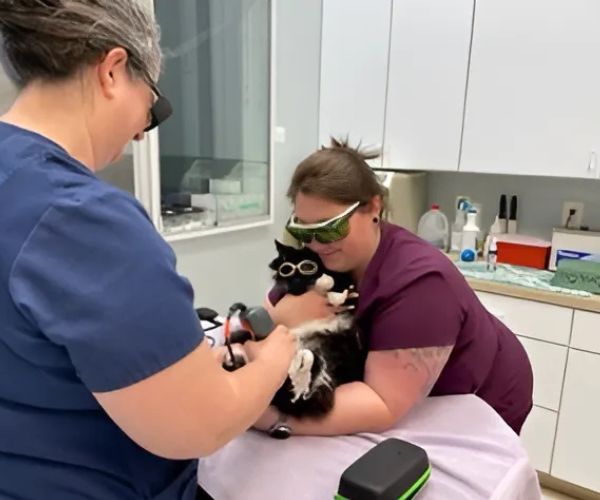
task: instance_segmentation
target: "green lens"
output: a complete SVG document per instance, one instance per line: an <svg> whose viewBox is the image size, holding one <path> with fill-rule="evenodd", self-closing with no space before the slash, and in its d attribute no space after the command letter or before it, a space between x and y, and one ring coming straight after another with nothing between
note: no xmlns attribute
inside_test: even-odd
<svg viewBox="0 0 600 500"><path fill-rule="evenodd" d="M349 224L349 218L339 219L329 226L324 227L315 232L315 239L319 242L325 244L332 243L344 239L348 235L350 227Z"/></svg>
<svg viewBox="0 0 600 500"><path fill-rule="evenodd" d="M313 234L312 230L308 230L300 228L296 228L287 226L286 229L291 236L299 242L304 243L310 243L313 238Z"/></svg>

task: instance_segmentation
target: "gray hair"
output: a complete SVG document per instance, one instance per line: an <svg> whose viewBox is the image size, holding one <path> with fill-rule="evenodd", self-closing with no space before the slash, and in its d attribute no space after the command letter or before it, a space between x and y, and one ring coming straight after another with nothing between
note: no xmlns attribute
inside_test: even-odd
<svg viewBox="0 0 600 500"><path fill-rule="evenodd" d="M128 67L132 74L156 82L160 74L162 56L159 44L160 33L152 8L152 0L0 0L0 60L12 81L21 88L36 79L60 79L70 77L83 67L98 61L111 49L122 46L128 53Z"/></svg>

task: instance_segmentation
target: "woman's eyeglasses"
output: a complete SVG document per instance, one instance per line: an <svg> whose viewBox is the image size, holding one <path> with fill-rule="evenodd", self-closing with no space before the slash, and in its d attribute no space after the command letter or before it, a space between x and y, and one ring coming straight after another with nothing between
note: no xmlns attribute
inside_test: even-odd
<svg viewBox="0 0 600 500"><path fill-rule="evenodd" d="M348 236L350 229L349 220L354 213L362 204L361 202L356 202L342 213L328 220L322 222L311 224L302 224L297 222L295 214L292 214L286 226L287 232L298 241L306 244L312 242L313 239L321 243L326 244L341 240Z"/></svg>

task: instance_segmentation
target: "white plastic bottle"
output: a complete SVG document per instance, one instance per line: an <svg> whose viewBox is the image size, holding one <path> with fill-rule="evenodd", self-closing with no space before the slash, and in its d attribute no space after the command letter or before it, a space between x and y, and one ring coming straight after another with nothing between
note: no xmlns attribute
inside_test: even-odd
<svg viewBox="0 0 600 500"><path fill-rule="evenodd" d="M448 247L449 233L449 225L448 220L445 214L439 210L439 205L434 204L428 212L427 212L420 218L417 231L417 235L426 241L443 251L447 251Z"/></svg>
<svg viewBox="0 0 600 500"><path fill-rule="evenodd" d="M450 251L455 252L460 252L461 248L462 231L466 221L466 212L470 204L469 200L465 197L457 197L455 209L455 218L451 228Z"/></svg>
<svg viewBox="0 0 600 500"><path fill-rule="evenodd" d="M467 222L463 228L461 244L461 253L465 250L469 249L477 253L477 236L479 232L479 228L476 223L477 215L477 211L473 209L470 209L467 215Z"/></svg>

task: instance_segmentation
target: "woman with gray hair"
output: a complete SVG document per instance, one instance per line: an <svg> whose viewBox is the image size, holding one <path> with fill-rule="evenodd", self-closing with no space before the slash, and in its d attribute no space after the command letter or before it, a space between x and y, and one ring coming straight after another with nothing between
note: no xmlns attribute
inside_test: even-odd
<svg viewBox="0 0 600 500"><path fill-rule="evenodd" d="M25 499L195 499L197 457L210 454L255 422L285 378L296 344L285 328L279 327L256 348L251 362L237 372L225 372L208 347L194 309L192 287L176 272L174 253L155 230L141 206L131 196L101 181L94 173L119 157L129 140L138 139L170 114L170 106L155 87L161 68L158 29L148 0L0 0L0 55L6 72L20 89L13 107L0 118L0 423L0 497Z"/></svg>

